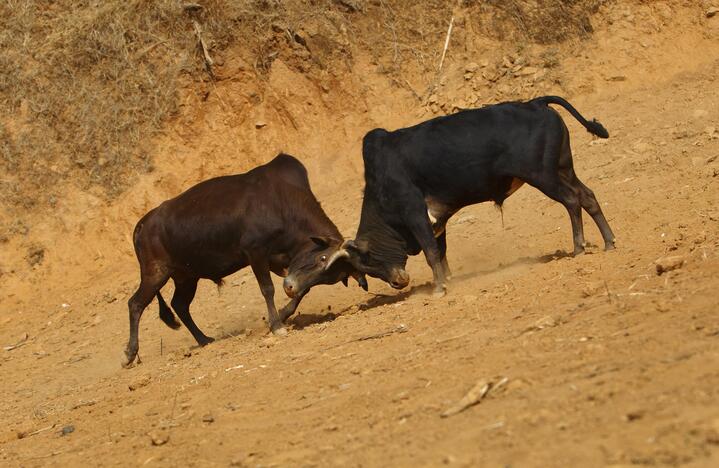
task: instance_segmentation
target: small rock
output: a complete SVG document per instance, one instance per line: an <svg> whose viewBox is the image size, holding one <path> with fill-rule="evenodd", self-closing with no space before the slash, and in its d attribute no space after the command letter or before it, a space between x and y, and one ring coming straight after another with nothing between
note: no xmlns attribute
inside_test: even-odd
<svg viewBox="0 0 719 468"><path fill-rule="evenodd" d="M214 422L214 418L212 414L210 413L206 414L202 417L202 422L208 423L212 423Z"/></svg>
<svg viewBox="0 0 719 468"><path fill-rule="evenodd" d="M65 436L74 432L75 431L75 427L72 425L67 425L62 428L61 433L60 431L61 436Z"/></svg>
<svg viewBox="0 0 719 468"><path fill-rule="evenodd" d="M465 67L465 72L469 73L473 73L480 67L479 64L478 64L474 62L469 62Z"/></svg>
<svg viewBox="0 0 719 468"><path fill-rule="evenodd" d="M594 296L602 292L605 288L603 282L593 282L586 284L582 291L582 296L586 298Z"/></svg>
<svg viewBox="0 0 719 468"><path fill-rule="evenodd" d="M705 14L707 18L711 18L715 16L719 13L719 7L710 7L706 12Z"/></svg>
<svg viewBox="0 0 719 468"><path fill-rule="evenodd" d="M27 254L25 258L27 262L31 267L42 263L44 259L45 254L45 250L42 246L38 245L34 245L28 248Z"/></svg>
<svg viewBox="0 0 719 468"><path fill-rule="evenodd" d="M528 76L536 74L538 71L538 69L534 67L530 66L528 66L519 71L518 74L521 76Z"/></svg>
<svg viewBox="0 0 719 468"><path fill-rule="evenodd" d="M640 411L634 411L628 413L623 416L623 420L626 422L632 422L638 420L642 418L644 414Z"/></svg>
<svg viewBox="0 0 719 468"><path fill-rule="evenodd" d="M685 263L685 259L681 256L667 256L659 259L655 261L657 275L661 275L666 272L672 271L681 268Z"/></svg>
<svg viewBox="0 0 719 468"><path fill-rule="evenodd" d="M153 446L161 446L165 444L169 441L169 433L162 431L153 431L147 434L150 438Z"/></svg>
<svg viewBox="0 0 719 468"><path fill-rule="evenodd" d="M650 144L644 141L640 140L637 140L632 146L632 148L635 152L640 153L644 153L650 150L651 148Z"/></svg>
<svg viewBox="0 0 719 468"><path fill-rule="evenodd" d="M147 386L151 381L151 377L148 375L144 375L137 378L131 382L128 386L128 387L130 391L134 391L140 388Z"/></svg>
<svg viewBox="0 0 719 468"><path fill-rule="evenodd" d="M255 127L256 129L260 129L268 125L267 124L267 123L263 121L259 121L255 123Z"/></svg>
<svg viewBox="0 0 719 468"><path fill-rule="evenodd" d="M618 82L627 80L627 77L623 75L617 75L609 77L605 80L609 81Z"/></svg>
<svg viewBox="0 0 719 468"><path fill-rule="evenodd" d="M545 316L537 321L534 326L535 328L540 330L545 328L549 328L556 327L558 324L558 320L555 318L551 316Z"/></svg>
<svg viewBox="0 0 719 468"><path fill-rule="evenodd" d="M672 131L673 138L676 139L683 139L688 138L691 136L690 132L685 129L676 129Z"/></svg>

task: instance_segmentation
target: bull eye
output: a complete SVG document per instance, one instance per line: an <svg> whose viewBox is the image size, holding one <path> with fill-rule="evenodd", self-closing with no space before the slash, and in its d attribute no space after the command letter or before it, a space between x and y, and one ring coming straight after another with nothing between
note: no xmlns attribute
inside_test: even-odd
<svg viewBox="0 0 719 468"><path fill-rule="evenodd" d="M324 263L325 261L326 263L327 257L326 255L322 255L320 258L320 261Z"/></svg>

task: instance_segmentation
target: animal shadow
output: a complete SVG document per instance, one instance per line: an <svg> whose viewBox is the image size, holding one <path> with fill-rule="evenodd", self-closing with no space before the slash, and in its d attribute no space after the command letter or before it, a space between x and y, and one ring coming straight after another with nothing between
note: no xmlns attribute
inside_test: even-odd
<svg viewBox="0 0 719 468"><path fill-rule="evenodd" d="M400 302L417 293L431 294L433 287L432 282L422 284L413 286L394 295L380 294L376 294L370 299L364 303L358 306L360 311L364 311L379 307L386 305L389 305Z"/></svg>
<svg viewBox="0 0 719 468"><path fill-rule="evenodd" d="M288 324L291 324L294 330L301 330L309 326L334 321L340 314L330 312L323 314L299 314L288 320Z"/></svg>
<svg viewBox="0 0 719 468"><path fill-rule="evenodd" d="M565 258L572 258L572 254L562 250L558 250L552 253L543 255L536 257L522 257L505 264L501 264L495 268L479 271L472 271L457 275L453 279L450 283L456 281L461 281L487 275L520 265L543 264L558 260ZM364 303L359 305L359 310L364 311L383 306L398 303L417 293L429 295L433 292L433 284L430 282L417 285L393 295L381 294L376 294L370 299Z"/></svg>

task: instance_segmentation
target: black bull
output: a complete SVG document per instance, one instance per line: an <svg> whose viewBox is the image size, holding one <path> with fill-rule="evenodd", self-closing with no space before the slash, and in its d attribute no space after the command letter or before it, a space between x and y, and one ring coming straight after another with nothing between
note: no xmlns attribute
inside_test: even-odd
<svg viewBox="0 0 719 468"><path fill-rule="evenodd" d="M446 223L451 216L465 206L488 201L500 204L524 183L534 186L567 209L571 221L575 255L584 252L582 209L589 213L599 228L607 250L614 248L614 235L592 191L580 181L574 171L568 129L559 114L547 104L561 105L591 133L601 138L608 138L608 131L597 121L587 121L565 99L548 96L525 102L504 103L436 118L411 127L390 132L377 128L366 134L362 143L366 183L360 221L356 238L345 242L332 256L327 266L347 264L362 272L386 281L396 288L404 288L410 281L405 269L407 257L423 251L433 273L436 295L444 295L446 279L450 274L446 259Z"/></svg>

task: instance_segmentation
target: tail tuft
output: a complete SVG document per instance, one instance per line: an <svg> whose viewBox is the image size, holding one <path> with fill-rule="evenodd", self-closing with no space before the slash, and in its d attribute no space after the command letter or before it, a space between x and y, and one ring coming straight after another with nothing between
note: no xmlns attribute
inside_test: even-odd
<svg viewBox="0 0 719 468"><path fill-rule="evenodd" d="M159 304L159 315L161 320L169 327L175 330L181 328L181 323L179 322L170 308L163 299L162 295L158 292L156 296L158 300Z"/></svg>
<svg viewBox="0 0 719 468"><path fill-rule="evenodd" d="M591 133L601 138L605 139L609 138L609 134L607 130L600 122L595 119L591 120L593 121L588 121L586 125L587 130Z"/></svg>

